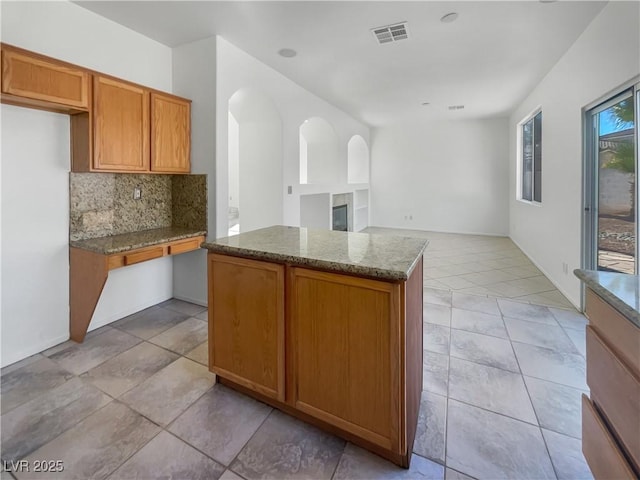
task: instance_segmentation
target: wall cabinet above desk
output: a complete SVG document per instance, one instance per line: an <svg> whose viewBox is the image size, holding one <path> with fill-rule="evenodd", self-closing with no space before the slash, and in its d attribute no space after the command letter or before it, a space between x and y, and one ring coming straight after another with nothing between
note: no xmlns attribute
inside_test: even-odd
<svg viewBox="0 0 640 480"><path fill-rule="evenodd" d="M151 91L150 98L150 109L151 113L150 136L151 172L188 173L190 169L190 102L175 96Z"/></svg>
<svg viewBox="0 0 640 480"><path fill-rule="evenodd" d="M72 171L127 171L144 172L149 170L149 94L147 90L135 85L101 76L94 76L93 87L93 108L90 114L92 118L88 125L84 122L72 122L72 137L90 135L93 140L93 155L88 151L79 151L74 148ZM89 131L84 130L91 124ZM74 146L79 144L75 141Z"/></svg>
<svg viewBox="0 0 640 480"><path fill-rule="evenodd" d="M34 54L29 53L2 45L2 102L11 104L51 110L58 112L69 113L88 110L90 101L90 74L81 68Z"/></svg>
<svg viewBox="0 0 640 480"><path fill-rule="evenodd" d="M190 100L152 89L7 45L2 44L2 103L71 114L71 172L190 173Z"/></svg>

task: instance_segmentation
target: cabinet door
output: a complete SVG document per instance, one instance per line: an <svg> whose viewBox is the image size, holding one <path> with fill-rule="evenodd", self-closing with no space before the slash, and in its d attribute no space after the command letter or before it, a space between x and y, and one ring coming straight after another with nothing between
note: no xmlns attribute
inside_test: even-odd
<svg viewBox="0 0 640 480"><path fill-rule="evenodd" d="M89 73L61 62L57 62L35 55L28 55L3 46L2 51L2 93L33 100L33 104L26 101L25 105L46 108L48 103L73 109L87 110L89 106Z"/></svg>
<svg viewBox="0 0 640 480"><path fill-rule="evenodd" d="M190 102L176 97L155 93L151 93L151 170L157 172L190 173Z"/></svg>
<svg viewBox="0 0 640 480"><path fill-rule="evenodd" d="M208 258L209 302L209 348L210 370L219 375L262 394L278 400L284 401L284 266L270 263L209 253Z"/></svg>
<svg viewBox="0 0 640 480"><path fill-rule="evenodd" d="M636 465L640 467L640 381L615 354L592 326L586 326L587 378L591 399L608 420L608 424L615 433L621 445L626 448L629 456Z"/></svg>
<svg viewBox="0 0 640 480"><path fill-rule="evenodd" d="M116 171L144 171L149 170L149 92L142 87L113 79L97 76L94 79L94 98L93 127L94 133L93 166L95 170Z"/></svg>
<svg viewBox="0 0 640 480"><path fill-rule="evenodd" d="M290 291L288 297L290 312L287 336L288 360L287 369L293 379L288 400L296 408L394 452L400 452L403 446L400 441L401 407L404 403L404 393L401 389L400 370L401 361L400 342L400 285L298 268L292 268L289 279Z"/></svg>
<svg viewBox="0 0 640 480"><path fill-rule="evenodd" d="M633 471L601 416L591 401L583 393L582 398L582 451L594 477L598 479L622 479L629 480L638 478Z"/></svg>

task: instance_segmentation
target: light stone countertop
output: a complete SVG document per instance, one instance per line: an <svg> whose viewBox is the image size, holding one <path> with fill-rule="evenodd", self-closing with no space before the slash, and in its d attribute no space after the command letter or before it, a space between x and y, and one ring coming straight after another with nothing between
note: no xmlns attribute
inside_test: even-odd
<svg viewBox="0 0 640 480"><path fill-rule="evenodd" d="M609 272L575 269L574 274L583 281L586 286L590 288L621 313L635 325L640 328L640 277L637 275Z"/></svg>
<svg viewBox="0 0 640 480"><path fill-rule="evenodd" d="M69 242L70 247L78 248L105 255L120 253L136 249L198 236L206 235L206 231L179 227L164 227L159 228L84 240L72 241Z"/></svg>
<svg viewBox="0 0 640 480"><path fill-rule="evenodd" d="M229 237L221 238L204 243L202 247L212 252L261 260L294 265L385 280L396 281L407 279L421 257L428 243L423 239L397 236L309 229L305 228L281 226L273 226Z"/></svg>

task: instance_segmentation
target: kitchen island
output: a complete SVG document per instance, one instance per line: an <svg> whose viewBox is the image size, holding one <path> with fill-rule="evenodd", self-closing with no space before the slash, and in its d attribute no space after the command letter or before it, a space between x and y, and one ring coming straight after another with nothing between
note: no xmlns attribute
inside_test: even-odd
<svg viewBox="0 0 640 480"><path fill-rule="evenodd" d="M582 409L582 450L595 479L621 478L628 479L640 478L640 278L636 275L600 271L576 270L575 275L583 281L585 288L585 314L589 321L586 331L586 348L587 382L590 390L589 397L583 394Z"/></svg>
<svg viewBox="0 0 640 480"><path fill-rule="evenodd" d="M422 387L422 256L427 242L421 239L279 226L274 226L202 244L208 250L209 366L221 382L360 445L404 467L409 466L415 435Z"/></svg>

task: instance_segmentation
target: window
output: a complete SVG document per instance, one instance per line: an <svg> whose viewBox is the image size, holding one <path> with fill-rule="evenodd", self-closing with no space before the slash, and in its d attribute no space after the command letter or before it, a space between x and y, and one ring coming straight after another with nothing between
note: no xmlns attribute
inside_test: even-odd
<svg viewBox="0 0 640 480"><path fill-rule="evenodd" d="M542 184L542 112L538 111L529 117L520 124L520 170L521 174L520 181L520 199L526 201L541 202Z"/></svg>

